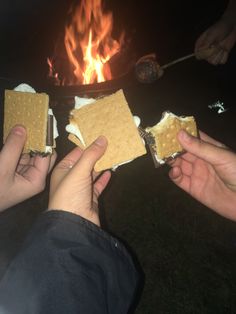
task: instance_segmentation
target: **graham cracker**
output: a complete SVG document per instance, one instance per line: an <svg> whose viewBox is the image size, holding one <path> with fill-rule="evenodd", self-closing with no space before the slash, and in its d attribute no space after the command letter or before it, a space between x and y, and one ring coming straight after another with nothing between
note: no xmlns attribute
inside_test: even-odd
<svg viewBox="0 0 236 314"><path fill-rule="evenodd" d="M26 143L24 147L23 153L36 152L45 152L46 141L49 98L47 94L41 93L20 92L11 90L5 90L4 113L4 143L11 128L17 124L21 124L26 128L27 132L27 138Z"/></svg>
<svg viewBox="0 0 236 314"><path fill-rule="evenodd" d="M105 136L108 141L108 147L103 157L96 163L95 168L96 171L101 171L132 160L142 155L146 154L146 149L142 139L139 134L137 127L134 122L133 116L129 108L122 90L120 90L113 94L97 100L95 102L81 108L72 110L70 116L70 122L77 125L81 133L86 147L88 147L95 139L101 135ZM80 146L81 142L75 141L75 137L70 135L68 138Z"/></svg>
<svg viewBox="0 0 236 314"><path fill-rule="evenodd" d="M179 117L169 112L165 112L160 122L154 126L146 128L146 131L151 133L155 140L154 149L159 160L165 160L169 158L174 156L175 154L183 152L183 149L179 142L178 143L177 135L180 130L183 129L193 136L198 136L197 128L195 120L193 116Z"/></svg>

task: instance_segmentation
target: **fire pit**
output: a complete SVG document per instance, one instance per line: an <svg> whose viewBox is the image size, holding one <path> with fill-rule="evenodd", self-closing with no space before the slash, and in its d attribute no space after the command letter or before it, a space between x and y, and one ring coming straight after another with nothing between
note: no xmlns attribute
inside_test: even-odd
<svg viewBox="0 0 236 314"><path fill-rule="evenodd" d="M51 99L56 100L60 99L67 100L71 98L76 96L87 97L99 97L117 91L118 89L125 88L135 83L136 81L133 70L125 75L115 79L99 83L80 85L58 86L49 85L45 86L38 86L38 90L45 91L49 95Z"/></svg>
<svg viewBox="0 0 236 314"><path fill-rule="evenodd" d="M102 0L92 1L88 1L82 0L79 5L72 5L69 10L65 27L63 40L61 36L56 46L53 55L47 59L49 69L47 86L39 86L39 89L47 92L51 97L51 99L69 99L75 96L83 96L96 97L113 92L128 85L133 81L133 70L136 58L131 48L131 43L126 39L123 31L118 35L118 39L113 39L113 17L111 12L103 9Z"/></svg>

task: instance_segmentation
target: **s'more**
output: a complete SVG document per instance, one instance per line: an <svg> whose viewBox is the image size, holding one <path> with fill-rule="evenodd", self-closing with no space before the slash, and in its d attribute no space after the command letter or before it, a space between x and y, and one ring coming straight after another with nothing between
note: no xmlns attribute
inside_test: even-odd
<svg viewBox="0 0 236 314"><path fill-rule="evenodd" d="M153 140L150 145L151 151L154 155L154 157L159 165L163 164L167 161L172 159L184 152L183 148L178 141L177 136L178 132L182 129L189 133L190 135L194 136L198 136L197 126L194 116L178 116L168 111L164 112L160 121L155 125L151 127L147 127L145 130L146 132Z"/></svg>
<svg viewBox="0 0 236 314"><path fill-rule="evenodd" d="M4 143L12 127L19 124L25 127L27 132L27 139L22 153L27 153L44 155L51 154L56 145L55 139L58 135L55 118L52 111L49 107L49 96L44 93L36 93L31 87L26 84L21 84L14 90L5 90L4 107Z"/></svg>
<svg viewBox="0 0 236 314"><path fill-rule="evenodd" d="M69 123L66 127L66 130L70 133L68 139L85 150L95 139L101 135L105 136L108 142L108 146L106 152L96 164L95 167L95 171L101 171L107 169L114 169L120 165L131 161L140 156L146 154L145 144L138 131L139 118L134 119L123 92L124 91L120 90L110 95L97 99L81 99L83 104L78 106L70 112Z"/></svg>

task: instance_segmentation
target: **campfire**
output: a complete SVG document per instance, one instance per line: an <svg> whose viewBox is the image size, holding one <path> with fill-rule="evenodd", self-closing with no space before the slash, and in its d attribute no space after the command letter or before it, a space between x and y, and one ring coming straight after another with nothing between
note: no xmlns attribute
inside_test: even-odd
<svg viewBox="0 0 236 314"><path fill-rule="evenodd" d="M49 76L54 85L67 86L89 85L108 81L118 78L128 72L132 64L128 41L126 40L124 31L120 32L117 39L113 38L113 16L112 12L105 10L102 0L82 0L79 4L71 6L69 10L63 36L63 41L56 45L55 51L52 57L48 57L47 61L49 69Z"/></svg>

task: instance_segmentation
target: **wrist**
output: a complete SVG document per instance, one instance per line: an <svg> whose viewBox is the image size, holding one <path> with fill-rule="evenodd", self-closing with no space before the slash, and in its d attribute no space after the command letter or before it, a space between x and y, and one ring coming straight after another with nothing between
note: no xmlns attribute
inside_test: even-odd
<svg viewBox="0 0 236 314"><path fill-rule="evenodd" d="M236 8L233 10L228 10L222 15L221 20L223 23L227 24L232 27L232 28L236 26Z"/></svg>
<svg viewBox="0 0 236 314"><path fill-rule="evenodd" d="M98 214L92 210L90 210L91 214L89 213L79 213L78 210L68 209L63 208L59 208L52 206L51 207L49 203L49 206L47 210L45 211L48 212L55 211L68 213L81 217L86 220L90 222L91 222L99 227L100 227L100 220Z"/></svg>

